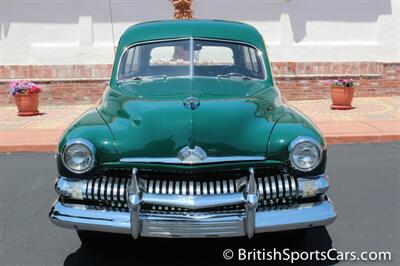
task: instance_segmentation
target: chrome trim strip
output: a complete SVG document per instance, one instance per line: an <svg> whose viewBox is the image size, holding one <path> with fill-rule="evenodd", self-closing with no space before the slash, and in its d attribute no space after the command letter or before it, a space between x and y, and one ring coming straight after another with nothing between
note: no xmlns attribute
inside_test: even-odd
<svg viewBox="0 0 400 266"><path fill-rule="evenodd" d="M290 188L289 183L288 176L284 175L283 178L284 186L285 190L285 194L284 197L290 198Z"/></svg>
<svg viewBox="0 0 400 266"><path fill-rule="evenodd" d="M147 191L149 192L147 193L153 193L153 182L155 181L151 180L149 182L149 186Z"/></svg>
<svg viewBox="0 0 400 266"><path fill-rule="evenodd" d="M190 67L189 74L191 78L193 78L194 70L194 40L192 36L191 36L189 40L189 42L190 48L189 46L190 52Z"/></svg>
<svg viewBox="0 0 400 266"><path fill-rule="evenodd" d="M265 197L263 197L267 200L271 199L271 190L270 185L268 180L270 179L267 177L263 177L265 178L262 178L265 185L266 192L265 193Z"/></svg>
<svg viewBox="0 0 400 266"><path fill-rule="evenodd" d="M250 161L263 161L267 158L263 156L228 156L226 157L208 157L202 161L182 161L177 158L173 157L140 157L134 158L136 157L124 158L120 159L120 162L125 163L149 163L170 164L177 164L192 165L216 163L221 163L225 162L227 163L231 162Z"/></svg>
<svg viewBox="0 0 400 266"><path fill-rule="evenodd" d="M215 193L214 189L214 185L213 181L209 181L210 183L209 182L210 188L209 192L211 192L209 194L213 195Z"/></svg>
<svg viewBox="0 0 400 266"><path fill-rule="evenodd" d="M173 185L173 181L169 181L168 190L168 194L173 194L173 190L174 186Z"/></svg>
<svg viewBox="0 0 400 266"><path fill-rule="evenodd" d="M86 197L88 199L93 199L92 196L92 192L93 184L94 180L93 179L89 179L91 180L88 180L87 187L86 192L87 190Z"/></svg>
<svg viewBox="0 0 400 266"><path fill-rule="evenodd" d="M201 195L201 183L200 182L196 182L196 195Z"/></svg>
<svg viewBox="0 0 400 266"><path fill-rule="evenodd" d="M113 190L114 200L118 200L118 187L120 180L120 178L116 177L115 180L115 182L113 186Z"/></svg>
<svg viewBox="0 0 400 266"><path fill-rule="evenodd" d="M180 182L177 182L176 180L175 185L175 189L174 194L180 194Z"/></svg>
<svg viewBox="0 0 400 266"><path fill-rule="evenodd" d="M94 200L99 200L98 195L99 185L100 179L96 179L98 180L95 180L94 185L94 190L93 188L94 194L93 192L94 196L93 194L94 197Z"/></svg>
<svg viewBox="0 0 400 266"><path fill-rule="evenodd" d="M292 198L297 198L298 190L295 188L297 187L295 178L291 177L291 184L292 194Z"/></svg>
<svg viewBox="0 0 400 266"><path fill-rule="evenodd" d="M161 194L166 194L167 190L167 181L165 180L162 181Z"/></svg>
<svg viewBox="0 0 400 266"><path fill-rule="evenodd" d="M208 192L207 185L207 181L203 182L202 181L203 189L202 195L210 194Z"/></svg>
<svg viewBox="0 0 400 266"><path fill-rule="evenodd" d="M182 194L185 195L187 194L186 183L186 181L182 181Z"/></svg>
<svg viewBox="0 0 400 266"><path fill-rule="evenodd" d="M264 197L264 191L262 182L262 178L257 178L258 190L260 194L260 198L263 199Z"/></svg>
<svg viewBox="0 0 400 266"><path fill-rule="evenodd" d="M218 180L215 181L216 189L215 187L216 194L221 194L221 188L220 181Z"/></svg>
<svg viewBox="0 0 400 266"><path fill-rule="evenodd" d="M125 198L125 190L124 183L129 179L125 178L121 178L120 181L119 185L118 194L119 201L123 201Z"/></svg>
<svg viewBox="0 0 400 266"><path fill-rule="evenodd" d="M229 193L234 193L234 181L235 180L231 179L229 181Z"/></svg>
<svg viewBox="0 0 400 266"><path fill-rule="evenodd" d="M270 178L271 183L271 187L272 199L276 199L278 195L277 194L277 186L275 176L272 176L271 180ZM269 180L269 178L266 179Z"/></svg>
<svg viewBox="0 0 400 266"><path fill-rule="evenodd" d="M104 201L105 199L106 201L105 194L105 190L106 186L105 185L107 180L106 177L103 177L99 180L101 180L100 187L100 200Z"/></svg>
<svg viewBox="0 0 400 266"><path fill-rule="evenodd" d="M277 175L278 185L279 194L278 192L278 198L280 198L284 197L283 191L283 187L281 175L279 175L281 174Z"/></svg>
<svg viewBox="0 0 400 266"><path fill-rule="evenodd" d="M160 180L156 180L155 184L155 188L154 192L155 194L159 194L160 192L160 183L161 181Z"/></svg>
<svg viewBox="0 0 400 266"><path fill-rule="evenodd" d="M194 194L194 182L193 181L189 181L189 195L193 196Z"/></svg>
<svg viewBox="0 0 400 266"><path fill-rule="evenodd" d="M230 193L228 191L228 187L227 180L222 180L222 187L223 191L221 191L225 194L226 193Z"/></svg>
<svg viewBox="0 0 400 266"><path fill-rule="evenodd" d="M113 182L113 177L110 177L108 181L106 192L106 197L108 201L112 201L112 198L111 194L112 195L111 191Z"/></svg>

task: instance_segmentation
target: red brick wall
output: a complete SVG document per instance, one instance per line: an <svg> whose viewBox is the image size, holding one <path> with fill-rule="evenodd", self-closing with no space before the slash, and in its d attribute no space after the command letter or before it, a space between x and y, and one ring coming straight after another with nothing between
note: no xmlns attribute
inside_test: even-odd
<svg viewBox="0 0 400 266"><path fill-rule="evenodd" d="M352 78L360 84L356 89L356 97L371 97L400 95L400 63L355 62L302 62L298 63L286 62L277 62L272 64L273 73L277 84L285 98L289 100L298 99L317 99L330 98L330 92L329 81L339 77L348 78Z"/></svg>
<svg viewBox="0 0 400 266"><path fill-rule="evenodd" d="M7 95L9 79L29 79L35 82L41 86L43 90L40 96L41 104L57 104L62 103L66 104L79 103L95 103L101 96L105 88L112 69L112 65L37 65L33 66L13 65L8 66L0 66L0 104L14 104L14 98Z"/></svg>
<svg viewBox="0 0 400 266"><path fill-rule="evenodd" d="M359 86L356 90L356 97L400 95L400 63L358 62L273 62L272 67L275 79L284 97L289 100L294 99L314 99L329 98L329 80L339 77L352 78L359 82ZM37 82L44 89L40 97L42 104L75 103L94 103L101 96L111 72L112 65L45 65L27 66L17 65L15 66L0 66L0 104L9 104L14 102L13 98L8 96L7 92L8 82L12 79L30 79Z"/></svg>

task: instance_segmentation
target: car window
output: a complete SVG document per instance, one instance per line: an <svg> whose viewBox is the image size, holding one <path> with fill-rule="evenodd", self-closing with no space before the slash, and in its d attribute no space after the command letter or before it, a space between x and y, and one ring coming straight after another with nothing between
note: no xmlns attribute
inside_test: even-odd
<svg viewBox="0 0 400 266"><path fill-rule="evenodd" d="M198 76L207 76L216 77L231 74L248 77L256 79L264 79L265 75L261 57L256 49L248 45L234 42L216 41L195 39L195 40L162 41L136 45L129 48L122 57L119 69L118 79L123 80L140 77L153 76L189 76L193 67L193 75ZM194 51L191 57L191 51Z"/></svg>
<svg viewBox="0 0 400 266"><path fill-rule="evenodd" d="M233 65L234 63L233 53L232 49L228 47L208 46L204 46L201 50L195 51L194 52L194 66L203 66L207 65L208 66L229 65Z"/></svg>
<svg viewBox="0 0 400 266"><path fill-rule="evenodd" d="M135 48L129 50L127 53L126 58L126 62L124 72L125 73L133 72L138 71L139 67L140 49L136 48L138 47L133 47Z"/></svg>
<svg viewBox="0 0 400 266"><path fill-rule="evenodd" d="M161 47L156 47L151 50L150 55L150 63L149 61L150 66L161 65L169 66L174 65L189 65L190 63L190 59L189 50L186 49L186 50L181 47L173 46L165 46Z"/></svg>
<svg viewBox="0 0 400 266"><path fill-rule="evenodd" d="M243 47L243 51L244 63L245 66L248 70L253 72L256 73L259 71L257 60L256 50L249 47Z"/></svg>
<svg viewBox="0 0 400 266"><path fill-rule="evenodd" d="M171 41L159 42L137 45L130 48L124 54L121 60L118 78L120 80L128 79L136 77L155 76L159 75L172 76L185 76L190 74L190 55L189 40L184 40L180 41Z"/></svg>
<svg viewBox="0 0 400 266"><path fill-rule="evenodd" d="M257 79L264 79L264 71L261 58L256 49L248 45L231 42L202 40L194 40L193 48L194 52L194 59L193 74L199 76L215 76L231 74L237 74Z"/></svg>

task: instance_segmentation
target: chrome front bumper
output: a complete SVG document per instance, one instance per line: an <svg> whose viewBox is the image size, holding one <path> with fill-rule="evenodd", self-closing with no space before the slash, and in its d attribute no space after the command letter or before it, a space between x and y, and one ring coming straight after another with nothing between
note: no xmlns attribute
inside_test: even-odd
<svg viewBox="0 0 400 266"><path fill-rule="evenodd" d="M211 237L229 237L246 236L246 231L245 222L246 218L245 214L218 214L213 215L199 214L191 216L185 215L149 215L141 214L140 218L142 225L139 235L143 237L177 237L188 238ZM98 231L116 233L131 234L131 221L129 212L124 212L112 211L104 209L92 209L87 206L75 204L64 204L57 201L50 212L50 219L54 224L68 229ZM259 233L291 230L332 224L337 215L334 205L328 200L316 203L308 203L300 204L294 208L275 210L257 211L255 217L255 233Z"/></svg>
<svg viewBox="0 0 400 266"><path fill-rule="evenodd" d="M332 203L327 199L314 203L304 203L285 208L275 209L257 209L259 193L256 183L253 169L249 169L249 177L244 192L213 195L169 195L145 193L139 187L136 169L132 169L132 177L127 194L129 211L117 211L104 207L97 207L78 204L64 203L60 201L56 201L49 215L52 222L61 227L78 230L84 230L131 234L133 238L144 237L177 237L188 238L211 237L229 237L246 236L250 238L256 233L291 230L332 224L337 215L336 211ZM304 195L312 193L321 195L328 190L330 183L328 178L323 175L313 179L299 180L299 189ZM74 191L79 188L80 181L74 181L60 178L56 185L56 189L59 194L67 197L72 195L70 188ZM164 206L170 206L187 209L192 211L181 213L177 212L165 213L160 213L149 211L141 211L142 204L152 204ZM213 213L202 212L201 209L232 205L241 203L246 207L244 212L224 213Z"/></svg>

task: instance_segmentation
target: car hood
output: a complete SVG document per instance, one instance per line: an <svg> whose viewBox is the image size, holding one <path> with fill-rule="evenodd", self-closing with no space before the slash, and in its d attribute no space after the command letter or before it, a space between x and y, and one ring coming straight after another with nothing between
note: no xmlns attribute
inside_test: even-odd
<svg viewBox="0 0 400 266"><path fill-rule="evenodd" d="M279 116L281 103L276 90L265 82L252 80L251 81L209 78L170 78L166 80L155 80L125 83L109 90L102 105L97 109L106 122L111 130L120 158L163 157L175 158L181 149L187 146L192 147L199 146L210 156L220 157L225 156L265 156L269 136L273 127ZM200 103L199 107L194 110L186 108L183 103L187 97L196 97Z"/></svg>

